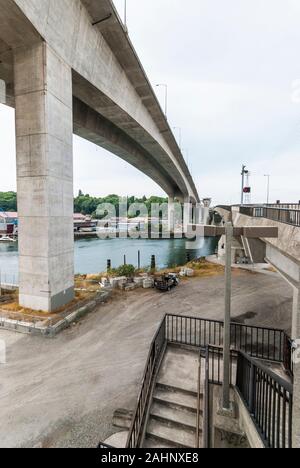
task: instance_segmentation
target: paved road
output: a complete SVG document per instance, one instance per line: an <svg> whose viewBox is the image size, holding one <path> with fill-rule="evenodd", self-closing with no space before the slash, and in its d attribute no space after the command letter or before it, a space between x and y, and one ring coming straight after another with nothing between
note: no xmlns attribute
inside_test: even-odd
<svg viewBox="0 0 300 468"><path fill-rule="evenodd" d="M223 276L190 280L169 294L161 294L155 291L140 291L120 296L87 317L83 321L52 340L26 336L4 331L0 331L0 338L6 340L8 349L6 366L0 366L0 447L93 447L113 433L111 422L114 410L121 407L134 408L150 342L163 315L168 312L195 315L218 319L222 317L223 303ZM237 272L234 277L233 316L250 324L270 325L289 329L291 319L292 291L278 276Z"/></svg>

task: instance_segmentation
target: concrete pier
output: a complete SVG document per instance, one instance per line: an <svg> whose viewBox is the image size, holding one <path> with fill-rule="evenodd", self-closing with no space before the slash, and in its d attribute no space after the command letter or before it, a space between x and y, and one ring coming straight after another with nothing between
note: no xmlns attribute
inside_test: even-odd
<svg viewBox="0 0 300 468"><path fill-rule="evenodd" d="M174 234L175 226L175 210L174 197L169 196L168 203L168 229L171 234Z"/></svg>
<svg viewBox="0 0 300 468"><path fill-rule="evenodd" d="M62 306L74 298L73 243L73 165L72 142L73 134L72 95L72 80L71 69L45 42L39 41L29 47L19 48L14 51L14 77L16 121L17 171L19 225L20 281L20 305L37 310L51 311Z"/></svg>
<svg viewBox="0 0 300 468"><path fill-rule="evenodd" d="M138 169L157 183L167 194L199 200L197 190L179 147L126 31L111 0L72 0L56 1L0 0L0 99L16 109L17 142L19 234L20 244L20 304L29 308L48 311L56 309L73 298L73 238L72 215L73 202L72 171L72 132L110 151Z"/></svg>

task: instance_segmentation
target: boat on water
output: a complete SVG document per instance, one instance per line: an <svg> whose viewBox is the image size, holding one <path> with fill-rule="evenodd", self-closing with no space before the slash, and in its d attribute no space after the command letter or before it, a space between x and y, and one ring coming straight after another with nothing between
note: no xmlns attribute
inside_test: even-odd
<svg viewBox="0 0 300 468"><path fill-rule="evenodd" d="M18 241L14 238L6 236L2 236L1 238L0 236L0 244L1 242L10 243L14 243Z"/></svg>

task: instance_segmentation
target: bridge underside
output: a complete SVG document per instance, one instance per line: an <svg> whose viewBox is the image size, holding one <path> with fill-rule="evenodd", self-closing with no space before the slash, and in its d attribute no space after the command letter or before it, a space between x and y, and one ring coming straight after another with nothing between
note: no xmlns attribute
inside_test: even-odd
<svg viewBox="0 0 300 468"><path fill-rule="evenodd" d="M52 311L69 302L74 296L73 195L73 132L82 137L116 154L154 180L171 198L178 197L183 200L200 201L190 174L170 128L129 39L110 0L65 0L61 2L44 2L40 0L0 0L0 60L1 100L16 109L16 136L20 271L20 304L26 307L39 310Z"/></svg>

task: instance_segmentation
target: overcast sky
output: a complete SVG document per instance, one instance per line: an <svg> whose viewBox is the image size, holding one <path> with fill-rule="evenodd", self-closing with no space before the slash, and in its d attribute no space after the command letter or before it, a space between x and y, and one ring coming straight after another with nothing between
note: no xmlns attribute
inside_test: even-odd
<svg viewBox="0 0 300 468"><path fill-rule="evenodd" d="M152 84L167 83L169 87L169 119L171 126L182 127L182 144L200 195L213 197L215 203L238 202L240 198L240 179L241 165L245 162L251 172L252 202L266 201L266 179L263 174L271 174L271 201L279 200L291 202L300 200L299 165L300 137L300 0L148 0L128 0L128 27L130 35ZM95 195L103 195L111 193L144 195L163 194L160 188L148 178L118 158L91 144L74 137L74 161L75 193L79 190ZM14 112L0 105L0 191L15 188ZM123 18L124 0L116 0L115 3ZM155 88L163 106L164 98L163 89Z"/></svg>

